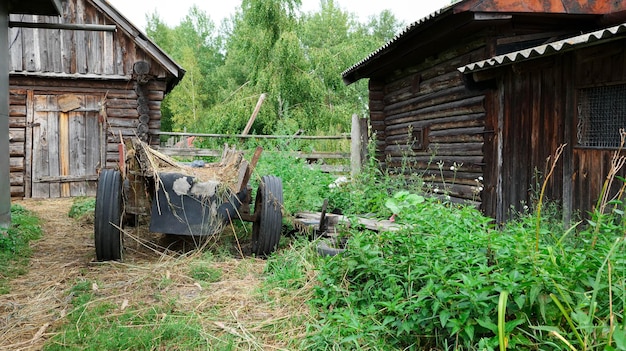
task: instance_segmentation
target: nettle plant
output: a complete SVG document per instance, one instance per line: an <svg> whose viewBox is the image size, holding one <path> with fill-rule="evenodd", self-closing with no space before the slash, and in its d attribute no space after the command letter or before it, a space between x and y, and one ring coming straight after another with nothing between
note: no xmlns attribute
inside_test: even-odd
<svg viewBox="0 0 626 351"><path fill-rule="evenodd" d="M509 350L530 349L553 350L625 350L626 346L624 311L626 275L625 224L618 212L597 232L595 227L565 229L559 219L543 217L538 232L535 213L524 214L499 228L473 207L453 204L401 190L384 203L405 229L379 233L363 231L353 233L347 250L342 255L323 260L319 269L318 282L311 303L317 318L304 345L307 349L450 350Z"/></svg>
<svg viewBox="0 0 626 351"><path fill-rule="evenodd" d="M398 215L401 222L410 223L415 221L420 214L416 209L419 209L418 205L424 203L425 199L423 196L405 191L399 191L385 202L385 206L393 213L392 218L395 220Z"/></svg>

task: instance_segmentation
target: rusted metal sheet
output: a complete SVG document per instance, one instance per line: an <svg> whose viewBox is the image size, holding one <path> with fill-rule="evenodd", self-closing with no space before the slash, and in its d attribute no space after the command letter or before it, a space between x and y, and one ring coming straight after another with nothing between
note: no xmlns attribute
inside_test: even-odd
<svg viewBox="0 0 626 351"><path fill-rule="evenodd" d="M457 12L471 11L476 12L514 12L523 13L527 12L542 13L592 14L603 14L619 12L626 10L626 4L622 1L590 0L527 0L523 1L515 0L471 0L458 2L454 7L454 11Z"/></svg>
<svg viewBox="0 0 626 351"><path fill-rule="evenodd" d="M464 24L463 20L468 14L474 16L474 22L490 22L495 24L499 22L511 20L518 14L537 14L540 21L551 22L565 14L578 16L583 15L605 15L605 19L610 23L618 24L626 8L626 1L587 0L531 0L527 1L511 0L466 0L449 5L434 13L411 24L389 42L370 54L364 59L342 72L343 79L346 84L350 84L364 78L369 78L372 73L398 55L400 51L406 49L402 45L420 36L426 41L435 34L449 28L443 22L456 20L455 24L462 32ZM453 33L452 38L459 37L458 33ZM440 29L432 29L439 25Z"/></svg>

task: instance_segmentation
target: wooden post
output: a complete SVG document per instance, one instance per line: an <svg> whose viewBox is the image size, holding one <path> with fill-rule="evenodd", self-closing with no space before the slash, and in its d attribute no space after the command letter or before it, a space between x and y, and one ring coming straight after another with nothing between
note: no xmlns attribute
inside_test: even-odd
<svg viewBox="0 0 626 351"><path fill-rule="evenodd" d="M260 110L261 106L266 98L266 94L264 92L259 98L259 99L253 113L250 118L242 133L242 135L247 135L249 132Z"/></svg>
<svg viewBox="0 0 626 351"><path fill-rule="evenodd" d="M366 160L367 156L368 133L367 132L367 118L360 118L357 114L353 114L352 118L351 137L351 175L354 176L360 173L363 165Z"/></svg>
<svg viewBox="0 0 626 351"><path fill-rule="evenodd" d="M10 199L11 201L10 184L10 158L9 135L9 72L8 29L8 20L9 18L7 1L0 1L0 47L3 49L0 52L0 228L6 228L11 224Z"/></svg>

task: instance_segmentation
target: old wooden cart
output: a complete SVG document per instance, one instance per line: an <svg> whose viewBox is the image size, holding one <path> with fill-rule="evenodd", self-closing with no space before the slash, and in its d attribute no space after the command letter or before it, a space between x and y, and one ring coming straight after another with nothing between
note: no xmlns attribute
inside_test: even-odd
<svg viewBox="0 0 626 351"><path fill-rule="evenodd" d="M249 211L252 201L251 188L248 184L253 170L261 154L261 148L257 149L250 163L245 160L242 152L226 147L219 162L214 163L190 165L182 164L158 152L136 138L130 138L121 143L119 169L104 169L100 172L96 196L95 219L95 241L97 260L121 260L123 252L123 225L137 216L150 216L149 226L151 232L199 237L206 237L220 234L228 222L236 219L252 222L252 253L262 257L268 255L276 249L281 235L283 194L281 178L273 176L263 176L260 180L254 203L254 212Z"/></svg>

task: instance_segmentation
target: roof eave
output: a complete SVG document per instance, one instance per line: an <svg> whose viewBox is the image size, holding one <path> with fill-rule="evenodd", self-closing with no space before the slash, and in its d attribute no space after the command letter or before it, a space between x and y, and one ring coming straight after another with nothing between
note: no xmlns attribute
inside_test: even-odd
<svg viewBox="0 0 626 351"><path fill-rule="evenodd" d="M567 52L576 49L622 39L626 36L626 22L619 25L584 34L576 36L534 47L505 54L492 57L488 59L471 63L458 68L457 70L464 74L469 74L484 71L531 60Z"/></svg>
<svg viewBox="0 0 626 351"><path fill-rule="evenodd" d="M48 15L53 16L57 16L61 15L62 11L62 7L61 0L39 0L31 1L13 0L9 0L8 7L9 13L16 14Z"/></svg>
<svg viewBox="0 0 626 351"><path fill-rule="evenodd" d="M432 13L421 19L408 25L392 39L381 47L353 66L342 72L342 77L343 81L347 86L359 80L367 76L359 73L366 67L388 55L397 47L402 45L409 38L419 34L432 26L453 14L454 10L452 6L448 6Z"/></svg>

